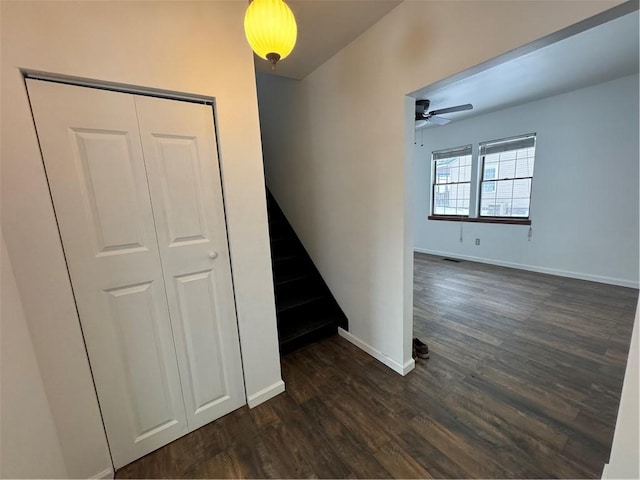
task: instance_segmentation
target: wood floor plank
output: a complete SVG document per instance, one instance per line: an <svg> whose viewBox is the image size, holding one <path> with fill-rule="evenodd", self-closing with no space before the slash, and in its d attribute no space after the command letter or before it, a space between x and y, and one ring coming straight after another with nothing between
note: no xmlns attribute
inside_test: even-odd
<svg viewBox="0 0 640 480"><path fill-rule="evenodd" d="M285 396L280 396L274 404L281 422L271 424L260 431L260 435L264 440L265 446L271 456L278 459L278 464L286 466L287 477L304 478L314 477L325 478L340 478L348 476L350 472L349 468L332 447L320 437L316 435L312 436L306 432L306 423L308 419L301 407Z"/></svg>
<svg viewBox="0 0 640 480"><path fill-rule="evenodd" d="M502 339L487 333L478 328L471 327L458 321L451 320L445 316L441 316L437 320L429 319L422 317L421 318L432 333L434 326L441 328L446 328L493 346L499 346L503 341Z"/></svg>
<svg viewBox="0 0 640 480"><path fill-rule="evenodd" d="M250 410L249 409L249 414L257 427L259 428L264 426L278 421L279 420L278 416L270 402L266 402Z"/></svg>
<svg viewBox="0 0 640 480"><path fill-rule="evenodd" d="M403 378L341 337L331 337L282 358L282 372L287 391L250 411L246 406L118 470L116 478L599 478L610 451L638 294L638 290L470 262L453 263L430 255L416 254L414 268L414 334L429 344L431 359L416 359L416 369Z"/></svg>
<svg viewBox="0 0 640 480"><path fill-rule="evenodd" d="M437 351L430 352L430 358L427 363L429 368L416 368L407 378L408 388L416 392L423 399L419 404L435 402L442 403L444 397L448 391L458 385L466 378L468 371L443 356ZM418 365L422 366L420 362Z"/></svg>
<svg viewBox="0 0 640 480"><path fill-rule="evenodd" d="M421 465L402 448L392 441L384 444L373 453L376 458L391 474L392 478L423 478L427 479L434 478L425 467Z"/></svg>
<svg viewBox="0 0 640 480"><path fill-rule="evenodd" d="M508 424L514 430L536 439L554 449L561 450L567 442L568 436L555 426L545 422L532 415L525 409L519 409L517 405L510 403L508 399L476 387L472 383L464 382L451 389L453 393L479 406L490 414Z"/></svg>
<svg viewBox="0 0 640 480"><path fill-rule="evenodd" d="M265 474L260 470L256 470L254 465L247 461L243 461L243 452L237 452L234 448L220 453L196 465L185 473L188 478L264 478Z"/></svg>
<svg viewBox="0 0 640 480"><path fill-rule="evenodd" d="M535 449L546 448L542 442L516 428L482 406L478 406L470 397L452 392L448 395L447 403L452 412L456 414L455 418L465 424L475 435L474 443L484 450L487 455L499 457L501 466L509 471L509 478L544 478L546 474L545 469L538 466L534 459ZM551 458L545 454L545 461L550 462Z"/></svg>
<svg viewBox="0 0 640 480"><path fill-rule="evenodd" d="M406 429L403 434L403 438L405 441L405 451L421 465L425 467L433 478L463 478L467 477L467 473L456 463L450 459L427 441L414 429Z"/></svg>
<svg viewBox="0 0 640 480"><path fill-rule="evenodd" d="M330 408L337 419L371 451L376 451L383 445L393 440L391 431L395 424L382 414L382 410L368 399L360 399L350 390L341 389L341 390L325 397L325 404Z"/></svg>
<svg viewBox="0 0 640 480"><path fill-rule="evenodd" d="M471 445L477 445L477 439L473 439L473 444L468 441L460 431L465 427L459 422L451 422L447 424L436 422L426 416L420 416L414 418L410 425L417 433L421 435L424 442L428 442L461 468L465 473L465 478L507 478L511 476L507 470L500 465L497 460L482 449Z"/></svg>
<svg viewBox="0 0 640 480"><path fill-rule="evenodd" d="M313 420L316 433L335 449L339 456L348 466L354 478L390 478L390 474L378 461L373 453L364 446L336 417L326 403L318 399L312 399L302 407Z"/></svg>
<svg viewBox="0 0 640 480"><path fill-rule="evenodd" d="M608 448L597 442L591 441L578 435L570 437L562 452L565 457L581 464L590 472L586 478L601 478L604 465L603 458L607 459L610 452L610 447Z"/></svg>

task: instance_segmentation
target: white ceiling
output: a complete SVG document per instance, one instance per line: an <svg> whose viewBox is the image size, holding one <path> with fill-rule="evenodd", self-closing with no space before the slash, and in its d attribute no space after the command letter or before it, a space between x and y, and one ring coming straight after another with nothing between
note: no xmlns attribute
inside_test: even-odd
<svg viewBox="0 0 640 480"><path fill-rule="evenodd" d="M430 110L470 103L475 107L472 111L441 115L452 120L459 120L600 83L638 72L639 60L639 16L637 11L630 13L557 42L471 75L456 75L453 81L444 80L418 90L411 95L418 99L427 99L431 101ZM429 123L425 128L444 128ZM594 104L594 114L599 109Z"/></svg>
<svg viewBox="0 0 640 480"><path fill-rule="evenodd" d="M270 64L265 60L255 56L256 70L296 79L301 79L316 69L380 19L401 2L401 0L286 0L288 4L294 13L298 27L298 36L296 45L292 53L288 57L277 64L276 70L272 73Z"/></svg>

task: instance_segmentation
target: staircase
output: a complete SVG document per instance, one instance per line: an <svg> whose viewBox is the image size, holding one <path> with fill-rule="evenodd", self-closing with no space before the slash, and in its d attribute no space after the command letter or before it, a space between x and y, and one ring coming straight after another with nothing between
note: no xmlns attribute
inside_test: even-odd
<svg viewBox="0 0 640 480"><path fill-rule="evenodd" d="M338 325L347 330L347 319L335 300L286 218L270 193L267 190L267 203L276 307L280 353L284 355L323 338L336 334Z"/></svg>

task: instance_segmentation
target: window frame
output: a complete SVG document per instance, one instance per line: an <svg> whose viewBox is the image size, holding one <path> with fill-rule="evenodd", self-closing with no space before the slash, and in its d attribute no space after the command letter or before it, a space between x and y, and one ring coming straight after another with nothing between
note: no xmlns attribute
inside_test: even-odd
<svg viewBox="0 0 640 480"><path fill-rule="evenodd" d="M486 220L486 223L496 223L531 224L531 192L533 184L533 170L535 167L535 160L536 156L535 151L537 137L536 133L530 133L507 138L482 142L479 145L478 159L479 179L477 195L477 219L482 220ZM497 183L503 181L516 181L519 180L530 180L529 203L528 216L496 215L482 215L481 211L483 194L495 192ZM484 174L486 157L491 154L508 152L521 150L525 148L531 148L534 147L534 165L530 176L520 177L500 178L496 178L495 172L493 178L485 180ZM488 145L510 144L527 143L530 138L533 143L530 147L523 146L519 148L507 148L501 152L486 153L482 153L484 147ZM489 192L484 190L485 182L493 182L495 188Z"/></svg>
<svg viewBox="0 0 640 480"><path fill-rule="evenodd" d="M472 144L441 150L433 151L431 157L432 168L430 212L429 219L442 219L446 220L468 218L470 218L472 192L473 168L473 159ZM467 215L455 214L435 214L436 192L436 187L440 186L459 185L463 185L468 183L469 187L470 202ZM468 181L457 182L437 183L437 162L444 159L461 157L463 156L471 156L471 162L469 166L471 171L471 175ZM452 155L449 157L435 158L438 156L447 154ZM458 209L456 205L456 210Z"/></svg>
<svg viewBox="0 0 640 480"><path fill-rule="evenodd" d="M497 173L496 171L493 178L484 180L485 157L491 153L482 153L487 145L493 145L515 143L521 141L526 143L528 138L532 138L534 149L537 145L537 132L495 140L480 142L476 157L471 144L458 147L434 151L431 156L432 167L430 213L427 220L458 221L477 223L510 224L517 225L531 225L531 200L533 184L533 170L531 176L500 179L496 179ZM515 216L481 215L482 194L495 192L495 190L484 192L485 182L498 182L504 180L523 180L530 179L529 202L529 209L528 216ZM471 178L469 182L454 182L443 184L437 184L436 163L436 154L444 155L448 152L452 153L464 151L468 151L467 155L471 155ZM470 185L469 214L465 215L455 214L434 214L435 204L435 186L443 185L466 184ZM521 148L513 148L505 151L515 151ZM534 167L537 154L534 150Z"/></svg>

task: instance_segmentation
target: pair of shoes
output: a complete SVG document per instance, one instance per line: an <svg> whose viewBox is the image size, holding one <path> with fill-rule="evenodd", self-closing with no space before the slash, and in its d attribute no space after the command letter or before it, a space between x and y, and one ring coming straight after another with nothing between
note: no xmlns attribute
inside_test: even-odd
<svg viewBox="0 0 640 480"><path fill-rule="evenodd" d="M424 359L428 359L430 356L428 345L423 342L417 338L413 338L413 349L412 347L413 358L418 357Z"/></svg>

